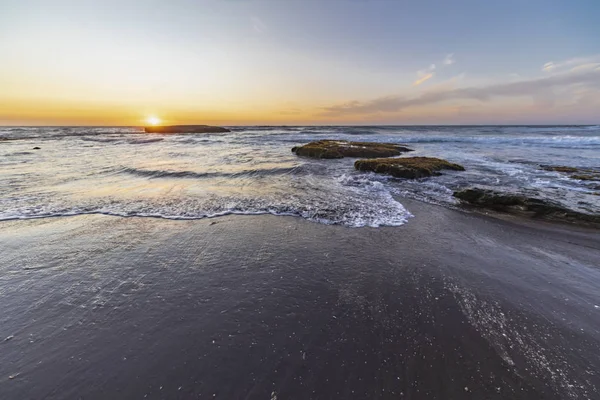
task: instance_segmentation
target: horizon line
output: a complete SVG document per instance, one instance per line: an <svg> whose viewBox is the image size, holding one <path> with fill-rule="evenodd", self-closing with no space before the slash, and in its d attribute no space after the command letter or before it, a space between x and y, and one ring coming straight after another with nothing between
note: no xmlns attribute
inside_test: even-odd
<svg viewBox="0 0 600 400"><path fill-rule="evenodd" d="M498 124L491 123L487 124L271 124L252 124L248 125L244 124L236 125L237 124L210 125L208 126L238 127L400 127L423 126L450 127L477 127L496 126L515 127L526 126L531 127L588 126L600 126L600 122L596 123L585 123L579 124L575 123L555 124ZM49 124L47 125L0 125L0 128L41 128L45 127L64 128L143 128L151 125L55 125ZM174 124L166 125L159 126L168 126L207 125L205 124Z"/></svg>

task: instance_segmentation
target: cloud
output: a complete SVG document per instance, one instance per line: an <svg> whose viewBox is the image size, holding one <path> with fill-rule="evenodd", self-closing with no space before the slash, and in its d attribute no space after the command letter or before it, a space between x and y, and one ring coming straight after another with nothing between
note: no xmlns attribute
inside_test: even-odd
<svg viewBox="0 0 600 400"><path fill-rule="evenodd" d="M543 66L542 70L546 72L548 72L556 68L556 64L555 66L554 62L548 62Z"/></svg>
<svg viewBox="0 0 600 400"><path fill-rule="evenodd" d="M417 86L432 78L434 75L433 73L429 73L424 75L413 83L413 86Z"/></svg>
<svg viewBox="0 0 600 400"><path fill-rule="evenodd" d="M432 64L426 69L417 71L418 79L413 82L413 86L418 86L435 76L434 72L436 68L436 64ZM454 64L455 62L453 53L449 54L448 53L442 62L443 67Z"/></svg>
<svg viewBox="0 0 600 400"><path fill-rule="evenodd" d="M417 71L417 76L419 77L414 83L413 81L413 86L417 86L432 78L434 76L434 72L433 72L436 68L436 64L432 64L426 69Z"/></svg>
<svg viewBox="0 0 600 400"><path fill-rule="evenodd" d="M566 60L559 62L555 62L551 61L544 64L541 71L548 72L555 72L558 70L562 70L566 69L585 65L590 64L594 64L600 62L600 55L594 55L596 56L583 57L579 57Z"/></svg>
<svg viewBox="0 0 600 400"><path fill-rule="evenodd" d="M582 72L570 72L552 75L548 77L523 80L478 87L459 88L433 92L428 92L418 96L410 98L399 96L388 96L364 102L353 101L324 108L324 114L331 115L366 114L385 112L397 112L410 107L425 106L451 100L474 100L485 102L497 97L510 97L529 96L536 98L546 95L551 89L578 84L594 86L600 85L600 69L589 69Z"/></svg>
<svg viewBox="0 0 600 400"><path fill-rule="evenodd" d="M443 65L451 65L455 63L454 54L455 53L451 53L447 55L446 56L443 61Z"/></svg>
<svg viewBox="0 0 600 400"><path fill-rule="evenodd" d="M593 69L597 70L600 69L600 63L588 63L584 64L578 65L570 69L572 70L569 71L574 72L588 70L593 70Z"/></svg>

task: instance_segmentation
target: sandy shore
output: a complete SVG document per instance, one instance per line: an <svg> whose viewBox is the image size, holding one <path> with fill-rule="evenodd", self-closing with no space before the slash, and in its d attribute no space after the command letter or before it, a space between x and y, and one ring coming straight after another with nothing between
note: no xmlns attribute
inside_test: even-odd
<svg viewBox="0 0 600 400"><path fill-rule="evenodd" d="M146 218L120 218L101 215L0 222L0 398L89 398L362 399L384 398L427 399L600 399L600 232L547 224L518 223L402 200L415 217L402 227L373 229L321 225L290 217L260 216L233 216L198 221L174 221Z"/></svg>

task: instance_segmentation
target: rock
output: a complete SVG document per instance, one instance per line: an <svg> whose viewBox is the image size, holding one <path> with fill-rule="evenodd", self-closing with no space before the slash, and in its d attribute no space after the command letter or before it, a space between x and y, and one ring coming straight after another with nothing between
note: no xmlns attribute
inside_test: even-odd
<svg viewBox="0 0 600 400"><path fill-rule="evenodd" d="M503 194L489 190L477 188L471 188L460 191L454 192L454 196L472 205L482 206L482 207L500 210L504 210L508 207L517 206L524 206L526 202L527 198L521 196L509 194Z"/></svg>
<svg viewBox="0 0 600 400"><path fill-rule="evenodd" d="M571 175L570 178L579 180L590 181L600 181L600 174L596 175L590 174L581 174L579 175Z"/></svg>
<svg viewBox="0 0 600 400"><path fill-rule="evenodd" d="M170 126L149 126L144 128L146 133L221 133L230 132L230 130L222 127L211 126L205 125L174 125Z"/></svg>
<svg viewBox="0 0 600 400"><path fill-rule="evenodd" d="M33 150L39 150L42 148L38 147L34 147Z"/></svg>
<svg viewBox="0 0 600 400"><path fill-rule="evenodd" d="M357 170L364 171L368 171L386 174L401 178L414 179L433 176L440 175L439 171L445 169L460 171L465 171L463 166L449 162L443 159L426 157L407 157L405 158L383 158L367 160L357 160L354 165Z"/></svg>
<svg viewBox="0 0 600 400"><path fill-rule="evenodd" d="M579 168L563 166L557 166L541 165L540 167L545 170L558 172L569 173L573 175L568 176L572 179L588 181L600 181L600 171L592 169L586 168Z"/></svg>
<svg viewBox="0 0 600 400"><path fill-rule="evenodd" d="M541 165L540 164L541 169L548 171L562 172L567 173L573 173L578 172L578 169L573 167L561 166Z"/></svg>
<svg viewBox="0 0 600 400"><path fill-rule="evenodd" d="M583 222L595 224L600 224L600 215L588 214L568 209L556 203L546 200L514 194L508 194L480 188L470 188L460 191L454 192L455 197L472 206L488 209L501 212L516 214L524 214L533 217L566 222Z"/></svg>
<svg viewBox="0 0 600 400"><path fill-rule="evenodd" d="M408 152L413 150L402 145L387 143L363 142L356 142L340 140L321 140L292 148L292 152L299 156L303 156L308 157L324 159L335 159L347 157L363 157L367 158L386 157L390 157L399 155L403 152Z"/></svg>

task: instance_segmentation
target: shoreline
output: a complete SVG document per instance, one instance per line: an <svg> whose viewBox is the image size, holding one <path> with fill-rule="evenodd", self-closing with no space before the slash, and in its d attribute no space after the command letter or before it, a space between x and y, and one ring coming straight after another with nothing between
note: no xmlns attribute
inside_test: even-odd
<svg viewBox="0 0 600 400"><path fill-rule="evenodd" d="M534 228L551 228L571 230L576 231L580 230L592 233L598 232L599 224L578 220L573 221L551 218L536 217L525 213L502 212L466 204L452 206L430 203L402 196L393 195L403 207L407 204L419 208L419 204L429 207L438 207L466 215L473 215L498 221L510 222L516 225L528 226ZM0 224L4 222L38 220L60 218L72 218L90 216L100 216L118 218L145 218L172 221L191 221L216 220L226 217L243 217L266 216L296 218L312 224L343 227L350 229L377 229L398 228L410 223L411 218L401 225L365 226L346 226L342 224L329 224L307 219L299 215L287 214L280 214L269 212L228 212L216 215L197 217L189 217L153 215L120 215L107 212L93 211L91 212L81 212L74 214L48 215L25 217L17 217L0 219Z"/></svg>
<svg viewBox="0 0 600 400"><path fill-rule="evenodd" d="M0 256L0 337L5 361L0 366L0 395L7 398L72 397L182 398L197 397L246 398L364 398L592 398L600 386L600 376L586 372L600 370L600 303L594 283L599 280L600 231L548 223L516 223L405 199L401 202L414 216L402 227L360 228L318 224L295 217L234 215L193 221L135 217L117 218L95 215L0 222L0 239L5 249Z"/></svg>

